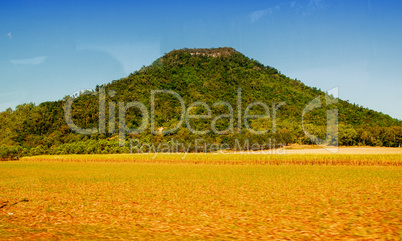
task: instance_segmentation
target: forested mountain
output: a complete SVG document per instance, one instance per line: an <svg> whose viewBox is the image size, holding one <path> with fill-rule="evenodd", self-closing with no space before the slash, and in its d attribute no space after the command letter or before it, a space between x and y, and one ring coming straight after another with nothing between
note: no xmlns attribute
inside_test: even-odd
<svg viewBox="0 0 402 241"><path fill-rule="evenodd" d="M247 57L231 48L217 48L215 49L189 49L173 50L155 61L150 66L144 67L125 78L95 88L93 92L83 92L76 96L71 106L72 121L81 128L95 128L92 134L81 134L74 132L66 122L65 111L71 98L67 96L58 101L41 103L37 106L31 103L17 106L15 110L9 109L0 114L0 156L7 157L26 155L82 153L120 153L129 151L128 142L123 146L119 146L119 139L135 139L140 142L154 145L176 142L194 144L195 140L202 139L202 143L227 143L232 147L236 139L243 144L246 139L251 143L265 143L269 139L281 144L298 143L312 144L312 140L306 136L304 129L322 139L326 136L327 110L338 109L339 137L339 145L365 145L398 147L402 141L402 122L387 115L338 99L331 104L324 104L328 95L316 88L307 86L299 81L287 77L274 68L267 66ZM183 98L186 111L195 102L204 102L205 104L194 104L188 114L193 115L205 115L201 119L189 118L190 129L184 122L174 133L164 133L180 124L182 111L180 102L173 92ZM321 97L323 105L309 112L302 118L303 109L317 97ZM265 103L270 114L262 118L248 118L250 129L245 127L244 114L255 115L267 114L263 104L248 105L254 102ZM135 133L124 133L119 138L119 126L135 130L145 123L144 129ZM171 90L169 93L154 92L154 115L152 116L151 96L154 90ZM159 127L164 127L164 131L156 132ZM100 101L99 96L105 96L105 100ZM135 102L134 106L126 105L131 102ZM327 144L338 144L330 140ZM151 133L151 126L156 131ZM125 113L124 121L121 113ZM193 145L189 150L195 150ZM232 111L232 118L228 115Z"/></svg>

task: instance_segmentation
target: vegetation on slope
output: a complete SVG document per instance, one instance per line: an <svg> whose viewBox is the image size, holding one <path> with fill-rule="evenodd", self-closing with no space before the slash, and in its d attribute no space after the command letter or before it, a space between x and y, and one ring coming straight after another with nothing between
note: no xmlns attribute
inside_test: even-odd
<svg viewBox="0 0 402 241"><path fill-rule="evenodd" d="M142 133L125 135L126 140L135 139L142 143L150 143L157 145L174 141L194 144L189 150L195 150L194 142L198 139L203 139L202 143L228 143L232 148L236 140L243 145L247 139L251 143L268 143L268 140L283 144L293 143L308 144L313 142L306 136L302 126L302 110L314 99L320 95L323 106L306 114L303 120L305 129L320 138L325 139L327 116L327 110L338 108L339 144L344 145L400 146L402 139L402 122L387 115L338 99L336 104L325 105L325 93L317 88L307 86L297 80L290 79L275 69L248 58L232 48L220 48L216 49L190 49L174 50L158 59L154 63L135 72L127 77L101 86L97 86L93 94L82 94L75 99L72 108L72 117L76 125L82 128L100 128L99 92L105 90L105 128L91 135L84 135L73 132L65 121L64 112L68 97L58 101L41 103L37 106L31 103L17 106L15 110L8 109L0 114L0 155L4 158L12 158L18 145L18 155L85 153L115 153L128 152L127 141L125 147L118 147L120 114L119 103L126 104L135 100L144 105L151 116L151 94L153 90L171 90L182 96L186 109L193 103L199 101L205 102L211 110L211 118L190 120L191 129L210 132L206 134L193 134L187 125L183 124L177 131L162 136L151 132L150 124ZM163 127L168 130L173 128L179 123L181 111L178 99L170 94L158 94L155 98L154 128ZM244 125L244 116L247 106L256 101L265 103L269 108L269 116L257 119L249 119L251 129L265 132L257 135L247 130ZM124 119L128 128L137 129L143 122L143 112L138 108L129 108ZM196 105L189 114L208 114L205 106ZM220 101L226 101L233 109L233 120L222 115L229 113L230 107L223 105L213 106ZM264 114L265 110L259 104L249 109L250 114ZM241 88L241 129L238 124L238 104L239 88ZM115 103L115 116L109 115L110 106ZM329 144L335 144L336 136L330 136ZM278 107L275 118L272 103ZM212 126L216 127L220 134L211 131ZM277 105L284 101L286 105ZM216 121L212 124L214 117Z"/></svg>

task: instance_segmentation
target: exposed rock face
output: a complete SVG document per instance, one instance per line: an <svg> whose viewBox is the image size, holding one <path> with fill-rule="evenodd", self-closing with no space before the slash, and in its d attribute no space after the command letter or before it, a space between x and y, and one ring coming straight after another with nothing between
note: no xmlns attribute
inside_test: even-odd
<svg viewBox="0 0 402 241"><path fill-rule="evenodd" d="M201 56L218 57L225 56L229 56L237 52L235 49L227 47L222 47L224 48L215 48L207 49L203 48L189 49L175 50L169 53L174 53L180 51L184 51L189 53L193 56L196 55Z"/></svg>

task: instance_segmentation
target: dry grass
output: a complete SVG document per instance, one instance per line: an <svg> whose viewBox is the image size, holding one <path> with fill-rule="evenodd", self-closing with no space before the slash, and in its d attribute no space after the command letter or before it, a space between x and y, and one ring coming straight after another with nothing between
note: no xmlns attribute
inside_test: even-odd
<svg viewBox="0 0 402 241"><path fill-rule="evenodd" d="M350 165L357 166L366 165L370 166L374 165L379 166L402 166L402 154L336 154L332 155L324 154L305 154L267 155L256 153L254 154L205 154L201 153L179 154L140 154L100 155L82 155L40 156L28 157L21 159L24 161L49 161L72 162L124 162L147 163L185 164L203 164L236 165Z"/></svg>
<svg viewBox="0 0 402 241"><path fill-rule="evenodd" d="M156 160L146 156L107 155L103 156L61 156L28 158L18 162L0 162L0 240L60 239L65 240L90 239L124 239L189 240L210 239L227 240L231 239L250 240L275 239L310 240L314 239L343 240L357 239L364 240L383 239L402 240L401 172L400 157L391 155L374 157L364 156L355 157L341 156L339 163L349 163L342 166L333 166L336 158L319 162L316 155L290 158L303 163L332 165L254 165L264 163L296 164L279 156L263 157L259 155L239 156L209 156L203 162L204 155L190 155L184 159L170 155L158 156ZM353 166L353 163L369 163L368 166ZM378 166L389 162L393 166ZM240 165L219 165L215 164L244 164Z"/></svg>

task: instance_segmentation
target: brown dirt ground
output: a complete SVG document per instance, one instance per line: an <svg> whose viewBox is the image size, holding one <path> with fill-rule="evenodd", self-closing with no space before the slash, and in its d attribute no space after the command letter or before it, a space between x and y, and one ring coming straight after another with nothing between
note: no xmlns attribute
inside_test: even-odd
<svg viewBox="0 0 402 241"><path fill-rule="evenodd" d="M337 154L392 154L402 154L402 148L377 147L340 147L338 148L334 147L330 147L310 146L293 145L285 148L287 154Z"/></svg>

